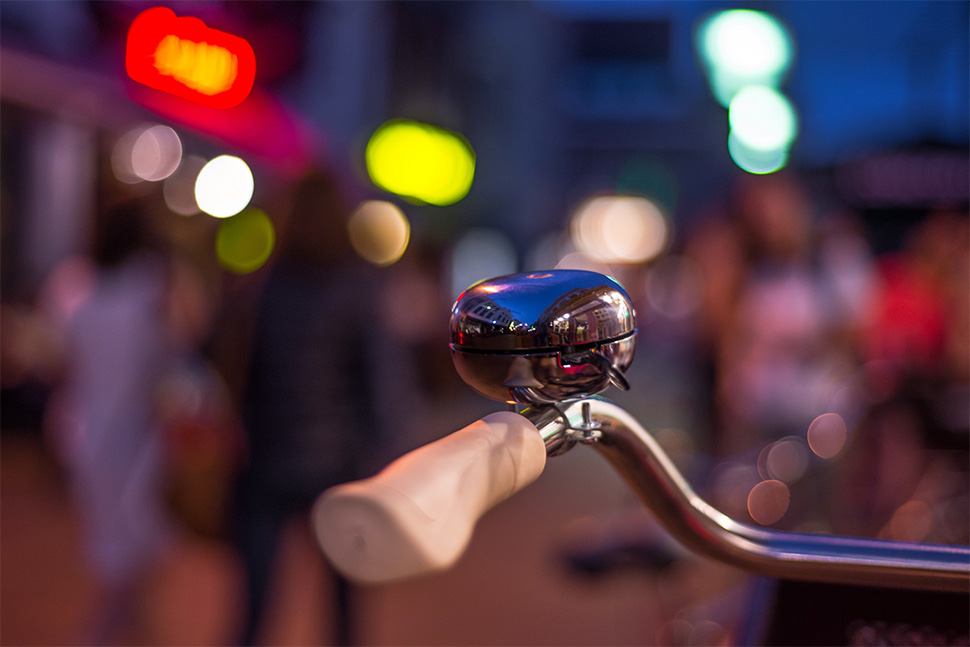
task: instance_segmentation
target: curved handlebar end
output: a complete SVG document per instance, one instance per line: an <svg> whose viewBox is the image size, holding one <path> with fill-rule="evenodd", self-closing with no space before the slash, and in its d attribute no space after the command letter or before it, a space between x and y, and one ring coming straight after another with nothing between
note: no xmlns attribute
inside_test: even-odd
<svg viewBox="0 0 970 647"><path fill-rule="evenodd" d="M538 478L544 468L546 456L545 445L535 425L521 415L511 412L497 412L445 437L402 456L374 477L334 487L323 493L314 506L312 520L315 533L322 550L336 569L349 579L363 584L384 583L446 569L457 561L468 544L475 524L482 514Z"/></svg>

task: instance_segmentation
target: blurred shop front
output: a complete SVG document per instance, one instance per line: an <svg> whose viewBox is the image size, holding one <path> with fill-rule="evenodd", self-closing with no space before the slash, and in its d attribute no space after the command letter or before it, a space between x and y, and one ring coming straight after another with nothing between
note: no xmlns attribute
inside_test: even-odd
<svg viewBox="0 0 970 647"><path fill-rule="evenodd" d="M2 288L10 334L6 348L15 348L19 307L34 307L52 273L67 258L86 255L92 246L96 216L114 204L132 198L149 198L162 203L154 223L177 252L186 256L203 275L211 298L217 298L223 278L213 247L219 220L200 213L193 193L195 176L206 161L230 153L243 157L258 173L256 205L324 157L320 134L267 86L297 65L299 39L291 32L300 12L279 15L257 33L276 38L261 46L259 83L241 106L212 107L134 82L125 69L129 24L148 6L141 3L14 3L3 10L4 35L2 96L3 106L3 255ZM6 427L14 426L18 410L38 405L29 374L18 378L25 370L13 352L4 365ZM232 16L213 6L200 14L235 26L260 24L258 16ZM26 401L10 396L23 390ZM159 140L152 132L169 136Z"/></svg>

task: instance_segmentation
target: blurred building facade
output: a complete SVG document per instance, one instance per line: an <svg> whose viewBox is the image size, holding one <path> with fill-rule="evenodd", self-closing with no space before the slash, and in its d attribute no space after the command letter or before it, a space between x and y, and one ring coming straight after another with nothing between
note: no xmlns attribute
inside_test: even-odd
<svg viewBox="0 0 970 647"><path fill-rule="evenodd" d="M471 194L450 208L412 208L417 235L444 242L475 225L507 231L522 258L536 239L561 227L566 214L589 193L619 191L652 192L676 220L686 220L727 189L739 172L727 156L727 114L712 99L692 42L700 19L728 3L630 2L551 2L174 3L175 10L251 40L258 60L257 87L271 94L303 129L292 149L272 148L256 134L274 115L249 116L228 136L214 118L167 107L134 91L123 70L125 32L133 17L151 2L11 2L0 10L3 32L4 182L6 279L34 285L53 262L83 241L86 215L97 201L98 160L124 125L151 120L171 123L203 153L251 151L269 174L279 171L281 154L297 164L312 160L359 172L363 139L392 116L419 119L464 133L476 150L478 171ZM834 170L862 156L931 144L932 161L957 178L964 171L967 134L967 6L959 2L836 3L819 10L813 3L780 2L758 5L786 22L795 40L795 61L785 84L798 109L801 133L790 163L834 185ZM872 173L850 169L839 176L860 206L910 208L939 196L886 196L856 178ZM938 193L960 196L963 184L935 185Z"/></svg>

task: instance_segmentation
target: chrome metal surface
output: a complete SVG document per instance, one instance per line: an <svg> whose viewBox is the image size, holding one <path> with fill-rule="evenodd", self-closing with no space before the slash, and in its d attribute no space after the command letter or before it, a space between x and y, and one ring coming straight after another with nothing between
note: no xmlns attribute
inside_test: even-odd
<svg viewBox="0 0 970 647"><path fill-rule="evenodd" d="M451 350L456 369L466 382L485 396L504 402L549 403L578 399L601 392L612 384L628 389L624 373L633 361L636 331L635 314L629 295L614 279L592 272L569 270L552 270L545 272L509 275L477 283L460 296L453 306L451 320Z"/></svg>
<svg viewBox="0 0 970 647"><path fill-rule="evenodd" d="M782 578L915 589L970 591L970 548L824 535L791 533L750 526L726 516L697 495L649 433L624 409L593 395L613 384L625 388L624 373L632 362L635 345L635 315L627 293L614 280L592 272L552 271L501 277L473 285L454 304L451 321L451 345L454 362L461 377L479 392L495 400L536 405L521 412L538 427L550 456L566 452L578 442L593 445L619 471L672 535L690 549L753 573Z"/></svg>
<svg viewBox="0 0 970 647"><path fill-rule="evenodd" d="M965 592L970 591L970 547L911 543L862 538L782 532L743 524L721 513L697 495L649 433L625 410L600 397L557 405L528 408L521 412L539 428L550 456L563 453L576 443L576 431L593 424L602 436L592 445L614 465L671 534L687 547L697 552L753 573L781 578L888 587Z"/></svg>

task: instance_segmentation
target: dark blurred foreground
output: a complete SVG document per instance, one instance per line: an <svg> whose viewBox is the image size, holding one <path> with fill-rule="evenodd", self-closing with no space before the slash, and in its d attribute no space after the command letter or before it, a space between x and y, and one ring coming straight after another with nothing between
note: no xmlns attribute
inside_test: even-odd
<svg viewBox="0 0 970 647"><path fill-rule="evenodd" d="M356 628L360 644L411 645L502 644L649 644L663 641L664 617L687 599L734 606L720 597L737 579L727 569L693 562L662 578L630 572L606 581L587 582L568 573L555 555L563 526L573 519L630 503L626 489L599 458L585 451L552 462L540 482L482 520L469 552L453 571L405 584L357 591ZM78 631L91 608L94 585L81 559L77 516L60 473L33 436L5 434L0 465L3 516L2 555L2 643L6 645L69 645L77 643ZM150 581L138 628L124 644L189 645L225 645L236 630L242 603L242 572L237 556L224 544L181 533L157 567ZM329 644L334 624L326 586L328 574L318 552L296 525L289 527L285 541L269 625L261 639L264 644L287 645ZM732 620L733 608L710 616L701 612L695 632L717 632ZM676 628L683 633L683 619Z"/></svg>

